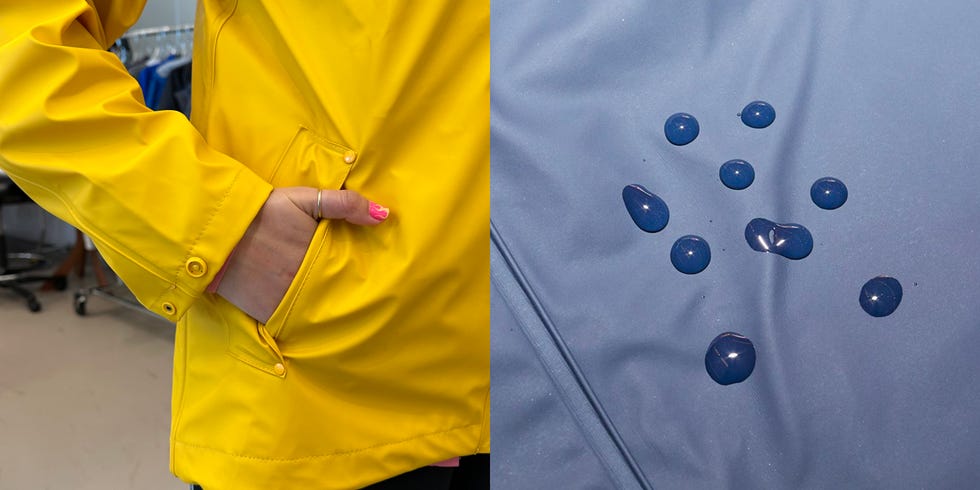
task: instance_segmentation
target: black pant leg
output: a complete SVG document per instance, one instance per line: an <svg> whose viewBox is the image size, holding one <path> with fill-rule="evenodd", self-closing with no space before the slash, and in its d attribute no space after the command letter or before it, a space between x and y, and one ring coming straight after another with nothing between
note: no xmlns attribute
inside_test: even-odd
<svg viewBox="0 0 980 490"><path fill-rule="evenodd" d="M464 486L457 486L463 483L457 484L453 476L460 468L429 466L420 468L365 487L363 490L433 490L485 489L489 490L489 465L487 459L487 476L485 485L472 487ZM200 486L194 485L193 490L203 490ZM463 467L462 458L460 469Z"/></svg>
<svg viewBox="0 0 980 490"><path fill-rule="evenodd" d="M391 478L363 488L363 490L449 490L456 468L444 467L426 466Z"/></svg>
<svg viewBox="0 0 980 490"><path fill-rule="evenodd" d="M478 455L465 456L460 459L460 465L453 476L451 485L448 490L490 490L490 454L476 454Z"/></svg>

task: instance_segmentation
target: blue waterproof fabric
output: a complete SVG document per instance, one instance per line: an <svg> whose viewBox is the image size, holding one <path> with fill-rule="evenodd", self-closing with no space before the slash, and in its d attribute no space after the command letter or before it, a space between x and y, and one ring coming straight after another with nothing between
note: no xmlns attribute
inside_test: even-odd
<svg viewBox="0 0 980 490"><path fill-rule="evenodd" d="M587 488L614 488L631 476L639 488L973 488L980 479L980 297L977 286L980 275L980 3L746 1L708 2L493 0L492 5L492 218L497 245L508 259L494 261L493 334L494 488ZM704 355L710 341L725 330L741 333L754 341L758 359L753 374L743 383L719 386L705 372ZM751 250L742 235L753 217L805 225L815 240L811 255L798 261ZM625 212L622 189L636 183L665 199L671 220L660 233L643 233ZM875 319L861 309L857 295L866 281L881 274L897 277L905 291L900 307L890 316ZM692 233L708 241L713 258L705 271L687 276L672 268L668 254L675 239ZM545 355L531 340L550 325L549 338L563 346L581 378L574 387L528 357ZM811 184L829 175L847 184L848 202L834 211L819 209L809 198ZM697 116L701 135L687 146L673 146L664 137L664 121L678 111ZM756 181L746 190L730 190L719 181L719 166L737 157L753 164ZM736 114L754 99L768 101L776 110L776 121L766 129L747 128ZM584 392L595 400L586 410L570 401ZM636 463L632 475L623 476L629 457ZM513 307L530 296L536 308ZM610 434L608 441L595 435L597 426ZM515 276L524 287L502 284ZM618 436L620 452L607 450ZM534 450L514 450L527 442Z"/></svg>
<svg viewBox="0 0 980 490"><path fill-rule="evenodd" d="M495 366L494 376L511 382L495 384L492 388L492 410L503 415L493 418L494 430L506 435L494 440L492 461L501 458L507 464L496 464L492 482L492 488L564 489L569 488L615 488L614 480L609 477L598 455L593 452L584 440L576 420L564 404L563 393L554 387L550 377L529 343L508 341L509 337L521 336L521 326L495 287L491 288L491 304L495 307L494 327L504 334L492 336L491 349L508 351L508 362Z"/></svg>

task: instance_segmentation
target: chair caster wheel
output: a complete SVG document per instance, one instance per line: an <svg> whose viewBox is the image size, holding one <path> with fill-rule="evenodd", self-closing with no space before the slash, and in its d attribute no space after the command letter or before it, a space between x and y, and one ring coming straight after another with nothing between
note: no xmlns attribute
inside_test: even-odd
<svg viewBox="0 0 980 490"><path fill-rule="evenodd" d="M84 294L76 293L74 297L74 309L76 313L80 316L84 316L86 313L86 304L87 298Z"/></svg>

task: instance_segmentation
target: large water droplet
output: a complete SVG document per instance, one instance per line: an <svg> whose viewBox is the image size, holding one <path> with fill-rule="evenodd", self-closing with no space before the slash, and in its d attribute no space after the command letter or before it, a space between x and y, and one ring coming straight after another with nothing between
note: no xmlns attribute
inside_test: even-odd
<svg viewBox="0 0 980 490"><path fill-rule="evenodd" d="M884 276L878 276L867 281L862 288L859 297L859 302L862 308L870 315L874 317L882 317L887 316L894 312L900 304L903 294L902 286L899 281L892 277Z"/></svg>
<svg viewBox="0 0 980 490"><path fill-rule="evenodd" d="M669 218L669 209L663 200L640 185L633 184L624 187L622 194L626 208L630 216L639 228L648 232L657 232L661 230L667 225Z"/></svg>
<svg viewBox="0 0 980 490"><path fill-rule="evenodd" d="M674 145L681 146L688 144L695 140L699 134L699 123L695 117L686 113L677 113L670 116L666 121L664 128L665 135L668 141Z"/></svg>
<svg viewBox="0 0 980 490"><path fill-rule="evenodd" d="M736 190L741 190L750 186L754 180L754 169L748 162L739 159L735 159L724 163L720 168L719 173L722 183L727 187Z"/></svg>
<svg viewBox="0 0 980 490"><path fill-rule="evenodd" d="M846 202L848 195L847 189L843 182L830 176L816 180L810 190L810 195L813 202L819 207L823 209L831 210L839 208Z"/></svg>
<svg viewBox="0 0 980 490"><path fill-rule="evenodd" d="M740 114L742 122L748 126L754 128L763 128L767 127L773 123L775 118L775 110L771 105L763 101L753 101L744 107Z"/></svg>
<svg viewBox="0 0 980 490"><path fill-rule="evenodd" d="M804 258L811 253L813 246L812 235L804 226L792 223L786 224L777 223L761 218L757 218L750 221L745 228L745 238L751 248L759 252L774 253L790 259L797 260Z"/></svg>
<svg viewBox="0 0 980 490"><path fill-rule="evenodd" d="M671 250L670 255L671 262L676 269L681 272L687 274L696 274L704 270L710 262L711 255L709 245L703 238L693 235L687 235L678 239L674 244Z"/></svg>
<svg viewBox="0 0 980 490"><path fill-rule="evenodd" d="M741 382L748 378L754 370L756 359L756 353L753 343L747 338L737 333L731 332L726 332L713 339L705 355L705 367L710 377L719 384L728 385Z"/></svg>

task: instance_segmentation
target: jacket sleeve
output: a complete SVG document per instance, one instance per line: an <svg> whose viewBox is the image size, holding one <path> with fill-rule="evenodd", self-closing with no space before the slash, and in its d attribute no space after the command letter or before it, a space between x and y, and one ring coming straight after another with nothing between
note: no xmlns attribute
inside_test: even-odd
<svg viewBox="0 0 980 490"><path fill-rule="evenodd" d="M107 47L138 19L144 2L127 0L49 0L42 2L0 0L0 166L41 206L89 235L110 265L146 307L174 321L183 314L214 277L273 188L243 164L209 147L192 125L179 113L170 111L152 112L144 104L138 85Z"/></svg>

